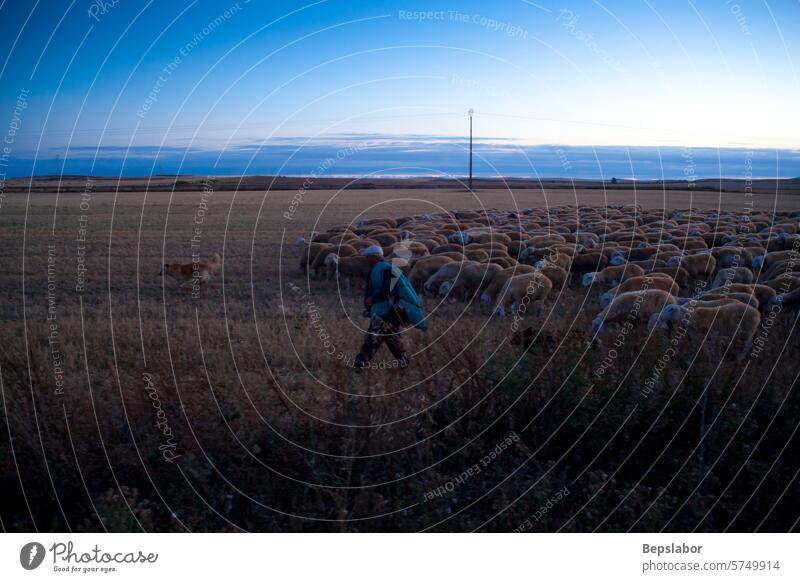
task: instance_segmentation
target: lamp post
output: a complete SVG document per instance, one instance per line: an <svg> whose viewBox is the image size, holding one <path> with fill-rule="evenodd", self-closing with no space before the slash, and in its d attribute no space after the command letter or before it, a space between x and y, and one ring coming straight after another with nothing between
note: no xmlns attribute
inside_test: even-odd
<svg viewBox="0 0 800 582"><path fill-rule="evenodd" d="M469 190L472 191L473 185L472 176L473 178L472 165L472 159L473 129L473 125L472 123L473 119L474 109L470 108L468 112L470 123L470 130L469 153Z"/></svg>

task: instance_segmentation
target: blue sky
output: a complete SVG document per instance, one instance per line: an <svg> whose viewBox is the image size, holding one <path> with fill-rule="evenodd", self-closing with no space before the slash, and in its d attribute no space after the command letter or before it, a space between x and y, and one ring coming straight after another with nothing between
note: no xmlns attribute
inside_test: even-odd
<svg viewBox="0 0 800 582"><path fill-rule="evenodd" d="M222 152L248 145L286 143L287 138L321 144L338 135L365 134L395 140L400 136L463 136L467 126L466 110L474 107L476 136L521 145L735 147L780 149L790 156L800 148L800 118L796 110L800 61L800 1L750 2L716 1L570 2L355 2L339 0L316 2L198 1L141 3L124 0L49 2L4 2L0 8L0 131L17 116L12 158L39 159L39 173L53 173L44 164L56 156L83 157L87 147L100 154L122 146L139 156L150 146ZM25 108L19 108L19 93L24 90Z"/></svg>

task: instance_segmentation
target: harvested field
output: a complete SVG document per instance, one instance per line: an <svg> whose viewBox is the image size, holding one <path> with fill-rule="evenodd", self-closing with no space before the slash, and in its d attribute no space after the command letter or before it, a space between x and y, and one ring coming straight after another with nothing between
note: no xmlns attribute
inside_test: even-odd
<svg viewBox="0 0 800 582"><path fill-rule="evenodd" d="M498 319L488 308L447 297L425 297L429 331L406 333L414 357L408 370L394 369L385 350L377 358L386 367L357 373L348 365L363 337L362 285L338 285L335 277L310 279L298 266L297 238L366 219L465 210L640 205L642 210L714 209L735 214L800 212L800 197L759 194L674 191L532 190L468 192L440 189L245 192L217 191L212 181L203 192L132 192L6 193L0 208L2 284L0 289L2 405L0 447L3 527L11 531L510 531L529 527L534 531L785 531L797 528L798 423L800 415L797 307L787 306L773 319L758 356L687 339L663 362L669 340L638 325L616 346L617 336L600 340L591 333L603 288L583 288L580 277L552 293L542 313ZM194 254L206 261L219 252L221 267L197 293L160 274L164 263L192 263Z"/></svg>

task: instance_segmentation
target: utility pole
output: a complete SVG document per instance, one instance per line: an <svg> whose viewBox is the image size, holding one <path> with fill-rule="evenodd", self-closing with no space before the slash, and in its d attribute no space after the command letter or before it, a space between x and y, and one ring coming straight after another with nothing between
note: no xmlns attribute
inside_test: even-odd
<svg viewBox="0 0 800 582"><path fill-rule="evenodd" d="M473 186L473 169L472 156L473 134L473 119L474 109L470 108L468 112L470 123L470 130L469 153L469 189L471 193Z"/></svg>

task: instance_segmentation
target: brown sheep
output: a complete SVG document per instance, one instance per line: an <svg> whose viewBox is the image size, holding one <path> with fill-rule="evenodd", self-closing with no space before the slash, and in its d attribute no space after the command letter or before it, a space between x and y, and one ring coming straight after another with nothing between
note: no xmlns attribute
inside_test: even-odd
<svg viewBox="0 0 800 582"><path fill-rule="evenodd" d="M599 271L585 273L582 280L583 286L589 286L594 284L606 287L612 287L627 279L638 276L644 276L644 271L640 266L636 265L624 264L625 265L609 266Z"/></svg>
<svg viewBox="0 0 800 582"><path fill-rule="evenodd" d="M652 289L656 289L668 292L672 295L677 296L680 288L672 278L667 276L657 276L645 275L627 279L617 286L604 293L600 297L600 304L601 308L605 308L612 303L617 296L631 292Z"/></svg>
<svg viewBox="0 0 800 582"><path fill-rule="evenodd" d="M773 262L763 273L761 277L764 281L771 280L782 274L796 270L800 265L800 257L796 256L788 259L780 259Z"/></svg>
<svg viewBox="0 0 800 582"><path fill-rule="evenodd" d="M541 273L535 272L516 276L508 278L498 296L494 312L501 317L505 316L509 306L512 312L524 305L527 311L527 304L534 301L538 301L540 310L543 302L547 300L552 289L552 282Z"/></svg>
<svg viewBox="0 0 800 582"><path fill-rule="evenodd" d="M658 314L653 315L648 325L651 330L658 325L658 329L667 329L669 323L686 325L693 333L694 337L700 340L709 339L713 345L720 342L730 343L737 335L749 348L752 344L752 339L757 331L761 321L761 317L757 309L747 304L735 302L715 306L684 304L686 305L668 305ZM740 358L744 356L746 351L738 354Z"/></svg>
<svg viewBox="0 0 800 582"><path fill-rule="evenodd" d="M336 273L338 279L345 278L348 291L349 291L353 279L363 280L364 282L368 278L372 268L366 257L358 256L338 256L335 254L329 254L325 260L325 265Z"/></svg>
<svg viewBox="0 0 800 582"><path fill-rule="evenodd" d="M779 305L782 309L794 307L800 304L800 288L795 288L794 290L778 295L770 300L769 305L770 310L774 309L774 305Z"/></svg>
<svg viewBox="0 0 800 582"><path fill-rule="evenodd" d="M538 270L532 266L519 264L513 267L506 268L496 273L489 285L484 290L481 296L481 304L486 305L491 305L495 300L498 294L502 289L508 279L517 275L534 273Z"/></svg>
<svg viewBox="0 0 800 582"><path fill-rule="evenodd" d="M440 245L435 248L430 254L439 254L451 252L458 252L463 253L465 249L463 245L451 243L448 244Z"/></svg>
<svg viewBox="0 0 800 582"><path fill-rule="evenodd" d="M716 288L735 283L744 283L749 284L754 282L755 278L753 273L750 269L743 267L727 267L719 270L716 275L712 284L712 288Z"/></svg>
<svg viewBox="0 0 800 582"><path fill-rule="evenodd" d="M345 244L353 241L357 241L362 240L358 236L348 232L330 237L328 241L330 244L335 245Z"/></svg>
<svg viewBox="0 0 800 582"><path fill-rule="evenodd" d="M775 289L778 294L786 293L795 289L800 288L800 277L786 276L760 283Z"/></svg>
<svg viewBox="0 0 800 582"><path fill-rule="evenodd" d="M461 253L459 252L448 252L444 253L440 253L430 256L443 256L448 257L458 262L464 262L468 259Z"/></svg>
<svg viewBox="0 0 800 582"><path fill-rule="evenodd" d="M357 250L349 244L340 244L338 245L332 245L318 252L314 260L310 265L308 271L309 277L313 279L317 277L322 269L326 271L326 279L330 274L326 267L327 263L325 261L328 256L332 254L344 257L348 257L357 255Z"/></svg>
<svg viewBox="0 0 800 582"><path fill-rule="evenodd" d="M665 266L663 267L655 267L648 272L653 275L658 274L664 274L668 275L682 288L688 288L691 278L687 270L682 267L669 267Z"/></svg>
<svg viewBox="0 0 800 582"><path fill-rule="evenodd" d="M569 273L564 269L556 265L548 264L538 270L547 277L552 283L554 288L561 290L567 283L569 279Z"/></svg>
<svg viewBox="0 0 800 582"><path fill-rule="evenodd" d="M691 278L705 280L711 277L716 269L716 260L713 255L706 253L701 254L689 255L681 257L675 256L670 258L667 262L667 266L672 267L683 267L688 273Z"/></svg>
<svg viewBox="0 0 800 582"><path fill-rule="evenodd" d="M573 260L569 255L562 253L553 253L535 262L534 267L541 268L547 265L553 265L558 266L566 270L570 270Z"/></svg>
<svg viewBox="0 0 800 582"><path fill-rule="evenodd" d="M595 318L592 323L592 333L597 334L602 331L605 326L610 323L636 322L637 323L648 322L653 314L659 314L666 305L676 304L676 298L670 293L660 289L646 289L641 291L632 291L620 294L602 311Z"/></svg>
<svg viewBox="0 0 800 582"><path fill-rule="evenodd" d="M480 262L486 262L496 264L504 268L512 267L518 264L516 260L510 257L505 257L500 256L496 257L491 257Z"/></svg>
<svg viewBox="0 0 800 582"><path fill-rule="evenodd" d="M759 284L752 284L734 283L723 287L709 290L708 293L745 293L749 295L753 295L756 299L760 307L766 307L771 299L777 295L777 290L767 285Z"/></svg>
<svg viewBox="0 0 800 582"><path fill-rule="evenodd" d="M477 293L489 285L496 274L503 269L498 265L487 263L470 263L460 270L456 278L451 281L446 281L441 284L439 288L439 296L445 296L450 295L461 298L466 301L470 300Z"/></svg>
<svg viewBox="0 0 800 582"><path fill-rule="evenodd" d="M726 293L722 292L709 292L702 295L702 300L717 300L727 298L736 300L738 302L746 304L758 309L759 307L759 302L754 296L749 293L733 292Z"/></svg>
<svg viewBox="0 0 800 582"><path fill-rule="evenodd" d="M307 244L303 243L303 247L301 253L299 267L301 270L305 270L313 263L317 256L322 250L334 247L325 241L325 243L319 242L313 242Z"/></svg>
<svg viewBox="0 0 800 582"><path fill-rule="evenodd" d="M498 232L486 232L482 233L470 233L472 243L499 243L505 246L509 245L512 241L510 237L507 234Z"/></svg>
<svg viewBox="0 0 800 582"><path fill-rule="evenodd" d="M440 255L432 255L415 261L408 276L409 281L416 290L421 290L422 284L444 265L453 262L452 258Z"/></svg>
<svg viewBox="0 0 800 582"><path fill-rule="evenodd" d="M462 263L455 261L444 265L437 270L437 272L427 279L423 285L423 291L425 295L432 296L438 294L441 284L448 281L452 281L457 277L460 270L473 263L472 261L467 261Z"/></svg>
<svg viewBox="0 0 800 582"><path fill-rule="evenodd" d="M465 250L465 255L469 260L479 262L490 258L489 253L484 250L479 249L475 250Z"/></svg>
<svg viewBox="0 0 800 582"><path fill-rule="evenodd" d="M580 276L588 272L592 272L601 270L608 266L609 262L605 255L599 252L588 252L590 253L581 254L573 257L569 270L571 274L576 274Z"/></svg>

